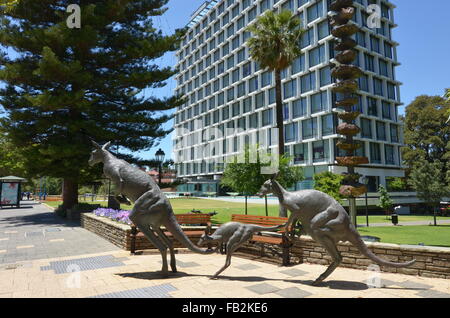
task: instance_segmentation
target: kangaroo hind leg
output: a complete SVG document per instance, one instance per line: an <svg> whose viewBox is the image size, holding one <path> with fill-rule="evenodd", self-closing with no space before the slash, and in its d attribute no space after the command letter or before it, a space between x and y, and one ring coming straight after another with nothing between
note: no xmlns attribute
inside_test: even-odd
<svg viewBox="0 0 450 318"><path fill-rule="evenodd" d="M332 274L342 261L342 257L335 244L333 240L327 236L321 236L318 240L318 242L322 244L325 249L330 255L332 258L332 262L331 264L324 273L319 276L313 283L314 286L316 286L322 282L324 280L331 274Z"/></svg>
<svg viewBox="0 0 450 318"><path fill-rule="evenodd" d="M170 240L160 228L154 230L169 249L170 253L170 264L172 271L172 272L176 273L177 272L176 263L175 252L174 250L172 241Z"/></svg>

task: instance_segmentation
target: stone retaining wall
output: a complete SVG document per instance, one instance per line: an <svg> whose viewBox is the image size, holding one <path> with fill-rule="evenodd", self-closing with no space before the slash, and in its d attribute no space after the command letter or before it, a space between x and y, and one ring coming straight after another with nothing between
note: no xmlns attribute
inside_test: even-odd
<svg viewBox="0 0 450 318"><path fill-rule="evenodd" d="M102 237L117 246L125 250L130 251L131 249L131 227L126 224L119 223L107 218L97 216L91 213L85 213L81 215L81 226L86 229ZM136 236L136 250L143 250L156 248L143 236ZM181 227L184 231L204 229L206 227ZM194 235L189 237L194 243L198 241L201 235ZM184 247L176 240L174 240L174 247L179 248Z"/></svg>
<svg viewBox="0 0 450 318"><path fill-rule="evenodd" d="M388 260L396 262L405 262L416 258L416 263L407 268L396 268L381 266L381 271L435 278L443 278L450 279L450 248L411 246L381 243L372 243L366 242L367 246L377 255ZM131 227L125 224L121 224L106 218L96 216L91 213L82 214L81 224L84 228L103 237L117 246L126 250L130 250L130 237ZM308 263L327 265L331 264L331 258L320 244L316 243L309 237L302 237L291 249L291 264ZM372 261L361 255L357 249L349 243L341 243L337 246L343 257L342 267L367 270L369 265L374 264ZM263 255L269 258L271 262L281 264L281 249L277 246L269 246L264 247ZM238 250L241 252L253 255L261 255L261 245L247 243ZM154 248L146 238L137 236L136 249L138 250ZM184 231L200 228L198 227L182 227ZM174 247L182 247L179 242L175 240ZM193 242L197 241L197 237L190 237Z"/></svg>
<svg viewBox="0 0 450 318"><path fill-rule="evenodd" d="M397 273L435 278L443 278L450 279L450 248L399 245L382 243L374 243L366 242L367 246L379 257L395 262L406 262L416 258L416 263L409 267L405 268L396 268L381 266L381 271L386 272ZM291 249L291 263L295 264L304 263L310 263L324 265L329 265L331 262L331 258L322 246L314 241L309 237L303 237L298 241L296 241ZM343 260L340 266L350 268L365 270L374 263L361 254L351 243L338 243L338 249L343 257ZM261 247L247 242L239 251L257 255L261 255ZM271 253L270 249L265 249L265 255L277 259L277 263L281 265L281 258L275 253ZM281 253L281 249L277 248L277 252Z"/></svg>

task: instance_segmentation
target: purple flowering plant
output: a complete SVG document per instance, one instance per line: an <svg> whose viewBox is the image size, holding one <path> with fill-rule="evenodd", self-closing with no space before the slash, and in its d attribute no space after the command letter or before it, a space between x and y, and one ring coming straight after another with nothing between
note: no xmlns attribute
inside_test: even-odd
<svg viewBox="0 0 450 318"><path fill-rule="evenodd" d="M116 210L108 208L99 208L95 210L94 209L93 213L98 216L105 217L114 220L118 222L127 224L131 225L132 223L130 219L129 218L131 211L125 210Z"/></svg>

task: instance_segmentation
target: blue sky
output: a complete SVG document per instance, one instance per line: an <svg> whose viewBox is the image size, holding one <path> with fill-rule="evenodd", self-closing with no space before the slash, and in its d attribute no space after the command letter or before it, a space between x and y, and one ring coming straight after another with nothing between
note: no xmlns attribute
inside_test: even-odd
<svg viewBox="0 0 450 318"><path fill-rule="evenodd" d="M396 70L397 80L403 83L401 90L401 100L405 105L400 108L400 113L404 113L404 109L417 95L443 95L444 89L450 87L450 0L393 0L392 2L398 6L395 12L395 20L398 25L393 32L393 38L401 45L397 48L398 59L401 64ZM155 18L155 26L161 29L168 34L172 34L175 29L184 27L190 20L190 16L205 0L169 0L168 9L164 16ZM170 135L161 142L160 146L140 155L145 158L152 158L159 147L165 151L167 159L172 156L172 138ZM154 90L147 90L145 95L166 96L173 94L176 83L171 79L165 88ZM157 62L161 65L175 65L176 61L175 54L171 53L166 55ZM166 127L170 128L173 123L166 123Z"/></svg>
<svg viewBox="0 0 450 318"><path fill-rule="evenodd" d="M398 27L393 30L393 39L400 44L397 49L398 59L401 64L396 70L397 80L403 83L401 87L401 100L404 104L399 110L400 114L404 113L405 107L414 100L417 95L443 95L444 89L450 87L450 0L393 0L392 2L397 6L394 17ZM168 5L169 9L162 20L162 26L169 25L171 29L182 27L189 21L190 15L205 1L201 0L171 0ZM171 155L172 143L171 135L162 141L160 146L166 153ZM171 93L176 83L170 81L168 86L155 94ZM164 62L175 63L175 59L172 54L163 58ZM142 155L152 157L156 149Z"/></svg>

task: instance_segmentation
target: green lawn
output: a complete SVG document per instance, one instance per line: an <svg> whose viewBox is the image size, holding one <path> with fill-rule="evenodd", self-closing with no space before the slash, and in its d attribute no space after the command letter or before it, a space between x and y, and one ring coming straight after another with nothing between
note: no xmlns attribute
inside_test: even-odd
<svg viewBox="0 0 450 318"><path fill-rule="evenodd" d="M224 201L192 198L176 198L170 200L175 213L187 213L194 209L195 210L199 210L205 213L215 211L219 213L213 217L213 222L218 223L224 223L230 221L231 217L231 214L245 214L245 208L244 203L228 202ZM433 222L433 216L406 215L399 215L399 222L405 222L422 221ZM265 215L265 206L262 204L248 204L248 214L253 215ZM369 218L369 224L380 223L391 223L390 217L388 218L384 215L371 215ZM278 216L278 206L272 205L268 205L268 212L269 216ZM358 215L357 220L358 224L366 225L366 217L363 215ZM107 201L96 201L92 202L88 200L86 203L99 204L103 206L107 206ZM63 203L60 201L55 202L45 202L54 208ZM121 208L125 210L131 210L132 206L121 205ZM437 217L437 220L450 220L450 217ZM80 201L80 203L84 203L86 201Z"/></svg>
<svg viewBox="0 0 450 318"><path fill-rule="evenodd" d="M434 226L429 226L400 226L359 228L358 230L361 235L368 235L381 238L381 242L386 243L417 245L421 243L428 246L441 246L450 247L450 225Z"/></svg>

